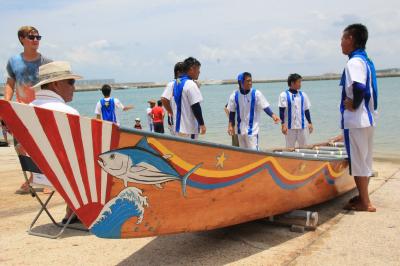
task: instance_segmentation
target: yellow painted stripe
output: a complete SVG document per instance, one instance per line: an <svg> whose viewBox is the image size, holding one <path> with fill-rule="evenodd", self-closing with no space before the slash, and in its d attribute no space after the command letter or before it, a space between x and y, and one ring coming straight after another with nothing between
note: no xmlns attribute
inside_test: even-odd
<svg viewBox="0 0 400 266"><path fill-rule="evenodd" d="M274 157L270 156L265 158L258 161L236 169L228 170L212 170L200 168L196 171L196 174L202 176L216 179L229 177L242 174L252 170L270 161L277 170L278 170L279 174L285 177L285 179L292 181L301 181L307 179L318 172L326 166L328 167L330 173L333 177L337 177L341 176L343 172L335 172L332 168L330 164L326 162L312 172L302 175L294 175L286 171L278 162ZM155 146L163 155L168 154L173 155L169 159L175 164L187 171L193 168L195 165L187 162L182 159L167 148L154 138L148 138L148 142Z"/></svg>

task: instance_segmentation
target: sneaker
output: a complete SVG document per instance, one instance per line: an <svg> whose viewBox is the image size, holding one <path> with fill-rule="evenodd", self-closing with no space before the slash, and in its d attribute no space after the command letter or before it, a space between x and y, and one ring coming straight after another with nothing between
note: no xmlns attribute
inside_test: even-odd
<svg viewBox="0 0 400 266"><path fill-rule="evenodd" d="M30 194L30 192L29 188L22 187L15 191L15 194L23 195Z"/></svg>

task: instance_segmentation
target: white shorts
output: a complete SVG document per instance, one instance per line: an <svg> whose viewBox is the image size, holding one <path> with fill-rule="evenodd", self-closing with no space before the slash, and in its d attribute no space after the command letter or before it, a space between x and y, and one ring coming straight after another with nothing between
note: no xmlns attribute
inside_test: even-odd
<svg viewBox="0 0 400 266"><path fill-rule="evenodd" d="M296 141L298 145L297 147L303 147L307 145L308 131L308 129L306 128L304 129L288 129L286 136L285 134L286 143L286 147L289 148L295 148L296 146Z"/></svg>
<svg viewBox="0 0 400 266"><path fill-rule="evenodd" d="M365 128L356 128L344 129L344 137L346 148L349 158L349 167L350 175L355 176L364 177L368 177L372 175L372 165L373 141L374 127L373 126Z"/></svg>
<svg viewBox="0 0 400 266"><path fill-rule="evenodd" d="M250 135L252 136L246 135L238 135L239 147L244 148L252 149L255 150L259 150L258 141L258 135Z"/></svg>

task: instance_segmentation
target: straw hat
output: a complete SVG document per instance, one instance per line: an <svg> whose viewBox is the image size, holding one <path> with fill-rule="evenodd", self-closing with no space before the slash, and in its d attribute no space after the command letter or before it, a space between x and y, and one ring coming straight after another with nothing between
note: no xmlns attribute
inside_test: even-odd
<svg viewBox="0 0 400 266"><path fill-rule="evenodd" d="M62 61L55 61L50 63L42 65L39 68L39 82L32 87L37 88L38 88L42 85L57 81L69 79L75 79L73 80L82 79L82 77L78 75L72 73L70 64L68 62Z"/></svg>
<svg viewBox="0 0 400 266"><path fill-rule="evenodd" d="M156 104L156 101L152 99L147 102L149 103Z"/></svg>

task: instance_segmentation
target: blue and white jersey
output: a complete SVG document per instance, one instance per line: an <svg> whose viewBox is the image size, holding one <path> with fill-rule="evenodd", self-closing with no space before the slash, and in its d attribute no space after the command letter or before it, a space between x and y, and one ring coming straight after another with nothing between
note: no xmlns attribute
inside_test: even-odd
<svg viewBox="0 0 400 266"><path fill-rule="evenodd" d="M295 94L287 90L280 94L279 99L278 106L284 108L285 108L285 119L284 124L290 129L304 129L308 123L305 114L305 110L310 109L311 105L310 101L306 93L299 91Z"/></svg>
<svg viewBox="0 0 400 266"><path fill-rule="evenodd" d="M357 128L363 128L373 126L375 126L375 117L376 113L374 110L374 98L371 69L361 57L354 56L347 62L341 82L342 88L342 98L341 111L342 115L341 126L342 129ZM362 101L359 107L354 111L345 110L343 106L343 101L346 97L353 99L353 82L357 82L365 85L368 91L366 96Z"/></svg>
<svg viewBox="0 0 400 266"><path fill-rule="evenodd" d="M239 90L235 90L231 95L229 99L227 108L231 112L236 112L236 117L237 135L257 135L259 131L259 125L260 117L264 109L270 106L267 100L261 92L253 88L246 95L242 94Z"/></svg>
<svg viewBox="0 0 400 266"><path fill-rule="evenodd" d="M169 100L170 101L171 101L173 94L173 89L175 81L174 79L173 81L169 82L166 86L161 96L161 97Z"/></svg>
<svg viewBox="0 0 400 266"><path fill-rule="evenodd" d="M120 101L120 100L116 98L107 97L97 102L95 109L95 114L97 115L101 115L102 120L104 120L114 122L118 125L120 125L120 120L119 122L117 110L118 108L121 112L124 108L124 106ZM114 105L114 106L110 108L109 112L104 112L103 107L107 106L108 107L113 101ZM113 117L112 118L111 120L109 116Z"/></svg>
<svg viewBox="0 0 400 266"><path fill-rule="evenodd" d="M171 107L173 111L175 131L178 133L187 134L199 134L199 126L191 108L192 105L203 101L202 95L197 85L193 80L189 79L185 79L180 98L180 103L176 102L175 96L171 94ZM182 78L179 78L177 81L181 82ZM173 84L173 91L176 84ZM168 97L168 92L164 96Z"/></svg>

